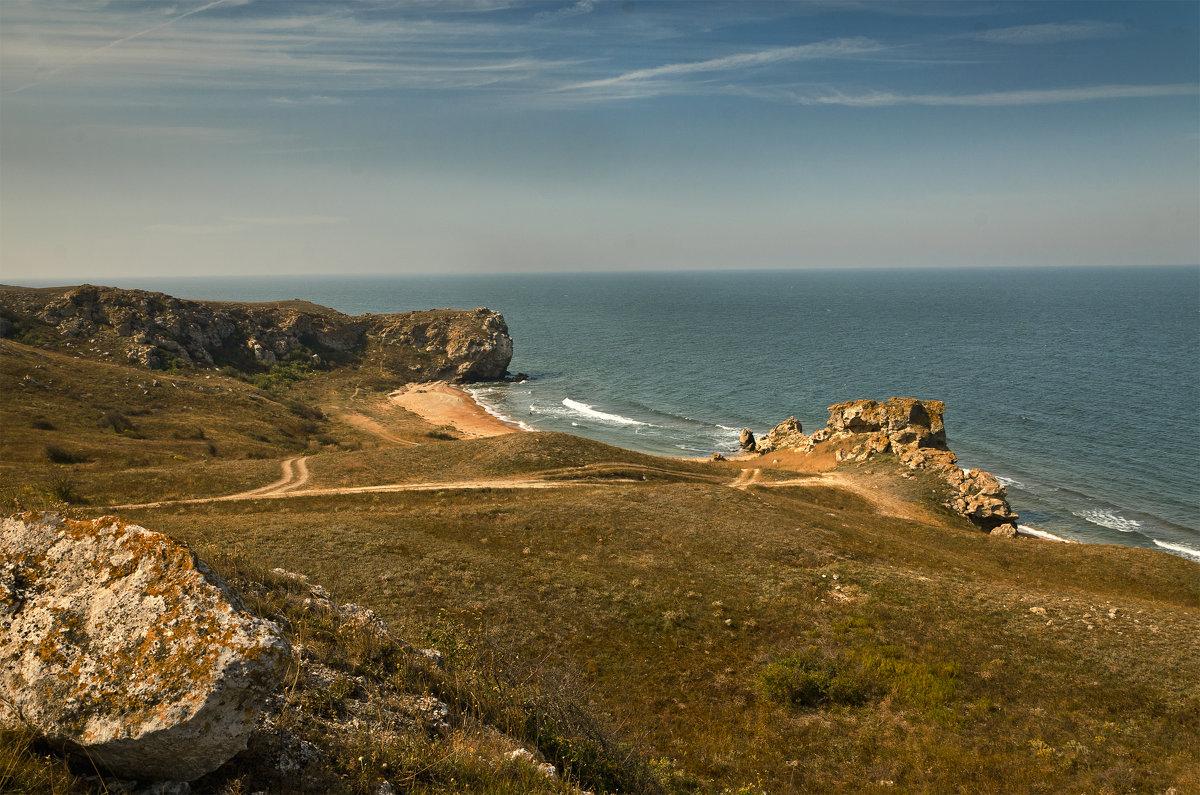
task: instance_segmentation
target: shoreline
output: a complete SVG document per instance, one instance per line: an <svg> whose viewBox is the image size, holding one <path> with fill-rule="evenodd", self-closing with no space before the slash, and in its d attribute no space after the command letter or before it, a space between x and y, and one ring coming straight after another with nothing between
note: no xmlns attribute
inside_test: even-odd
<svg viewBox="0 0 1200 795"><path fill-rule="evenodd" d="M482 404L468 391L444 381L409 384L388 394L388 401L417 415L434 427L448 426L465 435L480 438L532 431L530 427L497 414Z"/></svg>
<svg viewBox="0 0 1200 795"><path fill-rule="evenodd" d="M478 397L474 386L459 386L443 381L407 385L389 394L389 401L417 415L434 427L448 426L467 437L481 438L520 432L535 432L540 429L508 416ZM1200 555L1190 546L1148 537L1149 544L1128 543L1125 539L1075 538L1026 524L1019 524L1017 530L1019 536L1055 543L1098 543L1154 549L1185 559L1200 560ZM834 461L807 461L788 461L794 467L801 463L806 471L823 471L834 467ZM677 455L659 452L649 454L682 460L708 461L709 456ZM741 453L727 456L726 461L747 462L755 458L752 454ZM609 441L609 444L636 450L636 446ZM782 452L776 451L774 458L778 459ZM487 390L485 383L477 388Z"/></svg>

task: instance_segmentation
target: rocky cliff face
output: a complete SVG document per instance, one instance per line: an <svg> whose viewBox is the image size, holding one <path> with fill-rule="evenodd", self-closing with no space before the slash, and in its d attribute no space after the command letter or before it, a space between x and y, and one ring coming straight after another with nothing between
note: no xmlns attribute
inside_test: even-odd
<svg viewBox="0 0 1200 795"><path fill-rule="evenodd" d="M65 520L53 515L26 514L0 523L0 724L28 726L51 743L85 753L99 765L117 774L152 780L191 780L213 770L243 748L290 658L290 647L274 624L246 613L239 597L192 555L189 549L165 536L109 517L88 521Z"/></svg>
<svg viewBox="0 0 1200 795"><path fill-rule="evenodd" d="M830 417L826 427L806 436L796 419L788 418L759 439L755 449L761 453L785 449L796 449L811 452L819 445L834 446L837 461L865 461L876 455L892 453L907 467L934 472L952 486L953 492L946 505L984 530L996 535L1015 536L1017 517L1007 502L1005 488L989 473L976 469L964 471L957 464L957 457L947 446L943 418L945 407L942 401L924 401L911 398L893 397L884 402L869 400L847 401L828 407Z"/></svg>
<svg viewBox="0 0 1200 795"><path fill-rule="evenodd" d="M86 285L58 290L0 289L0 334L9 335L20 325L33 326L66 339L116 338L131 362L158 370L176 363L200 366L229 365L245 370L269 368L286 359L316 362L361 358L371 347L409 346L422 357L416 368L422 378L445 378L463 381L502 379L512 356L512 342L502 315L482 307L471 311L441 310L378 315L349 316L309 302L231 303L182 300L161 293ZM406 378L416 372L409 364Z"/></svg>

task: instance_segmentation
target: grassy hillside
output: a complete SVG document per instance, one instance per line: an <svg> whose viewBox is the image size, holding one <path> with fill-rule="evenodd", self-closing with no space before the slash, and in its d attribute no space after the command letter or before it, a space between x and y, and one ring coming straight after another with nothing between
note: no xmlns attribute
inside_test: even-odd
<svg viewBox="0 0 1200 795"><path fill-rule="evenodd" d="M1200 791L1200 565L1144 549L990 538L940 507L940 482L923 474L909 480L887 459L799 479L787 461L684 462L645 456L560 433L519 434L478 440L447 440L417 418L387 406L347 368L265 390L211 371L164 375L0 340L0 464L6 508L59 505L80 516L102 515L110 504L231 494L279 479L281 460L303 454L310 477L305 489L460 483L432 490L306 495L126 509L121 517L180 538L251 593L287 589L264 573L275 567L305 574L340 600L367 605L392 624L396 636L444 651L456 685L419 678L403 686L455 695L465 713L524 742L593 791L702 792L1127 792ZM364 757L409 769L393 779L416 791L521 791L520 773L501 766L456 774L466 758L441 738L408 755L375 746ZM730 487L744 467L766 467L759 485ZM367 792L369 782L335 773L338 788ZM219 784L233 792L239 774L232 770ZM55 461L52 446L79 460Z"/></svg>

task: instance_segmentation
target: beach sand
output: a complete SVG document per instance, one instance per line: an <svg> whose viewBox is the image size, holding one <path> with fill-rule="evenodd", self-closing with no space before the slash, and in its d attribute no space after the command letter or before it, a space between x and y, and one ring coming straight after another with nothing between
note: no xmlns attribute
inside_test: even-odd
<svg viewBox="0 0 1200 795"><path fill-rule="evenodd" d="M480 407L468 393L446 382L410 384L388 395L391 402L419 416L435 427L450 425L464 435L475 437L488 437L521 431L518 426L509 424L493 416Z"/></svg>

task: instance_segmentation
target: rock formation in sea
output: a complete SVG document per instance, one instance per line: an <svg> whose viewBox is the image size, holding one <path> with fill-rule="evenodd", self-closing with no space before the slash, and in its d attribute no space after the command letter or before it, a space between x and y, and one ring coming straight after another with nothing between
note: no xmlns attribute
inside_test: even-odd
<svg viewBox="0 0 1200 795"><path fill-rule="evenodd" d="M184 300L161 293L86 285L57 289L0 288L0 335L10 334L20 324L68 339L120 338L129 361L156 370L176 364L203 366L229 365L246 370L267 368L298 357L317 364L326 359L352 359L372 344L385 351L390 347L406 346L417 354L418 363L406 366L407 380L447 379L461 381L497 380L505 376L514 348L503 316L493 310L434 310L388 314L349 316L319 305L297 300L266 303L234 303Z"/></svg>
<svg viewBox="0 0 1200 795"><path fill-rule="evenodd" d="M819 445L834 449L836 460L862 462L876 455L891 454L909 468L930 471L945 480L953 489L946 506L961 514L983 530L999 536L1015 536L1018 517L1009 506L1005 488L993 475L979 469L963 470L957 465L957 457L947 446L943 418L945 407L943 401L926 401L903 397L894 397L882 402L871 400L852 400L830 406L828 426L806 436L794 417L784 421L759 438L755 450L760 453L784 449L796 449L811 453Z"/></svg>
<svg viewBox="0 0 1200 795"><path fill-rule="evenodd" d="M192 780L218 767L243 748L290 658L290 647L275 624L247 613L238 596L185 546L161 534L109 517L88 521L67 520L52 514L28 513L0 524L0 724L27 726L51 744L86 755L112 773L141 780Z"/></svg>

